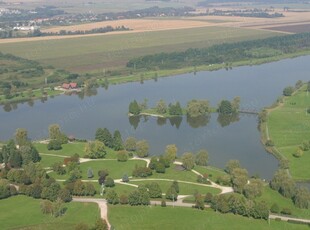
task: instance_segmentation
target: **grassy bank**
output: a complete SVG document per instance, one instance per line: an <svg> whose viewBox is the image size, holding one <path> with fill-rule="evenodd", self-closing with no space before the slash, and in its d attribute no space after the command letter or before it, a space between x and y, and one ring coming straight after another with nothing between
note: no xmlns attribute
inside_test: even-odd
<svg viewBox="0 0 310 230"><path fill-rule="evenodd" d="M277 104L276 106L267 110L268 114L267 118L267 122L261 125L262 137L263 142L268 139L274 141L274 146L267 149L279 158L289 159L289 169L293 178L297 180L310 180L310 173L308 169L310 162L310 151L305 151L301 157L296 157L293 155L304 141L310 141L310 135L309 131L310 125L310 115L306 112L310 103L310 98L306 90L306 85L305 85L290 97L283 97L282 102Z"/></svg>

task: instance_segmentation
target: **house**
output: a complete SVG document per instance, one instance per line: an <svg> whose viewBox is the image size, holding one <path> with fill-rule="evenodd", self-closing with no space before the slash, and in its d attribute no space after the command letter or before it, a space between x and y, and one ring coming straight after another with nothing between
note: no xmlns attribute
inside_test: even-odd
<svg viewBox="0 0 310 230"><path fill-rule="evenodd" d="M77 89L78 88L77 83L72 82L70 83L64 83L62 84L62 88L66 90Z"/></svg>

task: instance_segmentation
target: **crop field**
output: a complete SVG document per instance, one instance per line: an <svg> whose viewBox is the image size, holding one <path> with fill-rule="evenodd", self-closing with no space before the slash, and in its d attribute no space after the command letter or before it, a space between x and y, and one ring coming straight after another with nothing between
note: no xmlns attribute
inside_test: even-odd
<svg viewBox="0 0 310 230"><path fill-rule="evenodd" d="M11 53L29 59L38 61L45 64L75 72L102 72L103 69L110 69L124 67L129 59L135 57L154 53L180 51L190 48L208 47L209 46L226 42L233 42L275 36L280 34L267 31L237 28L215 27L210 27L183 29L136 33L108 35L88 36L84 37L50 40L35 41L0 44L0 52Z"/></svg>

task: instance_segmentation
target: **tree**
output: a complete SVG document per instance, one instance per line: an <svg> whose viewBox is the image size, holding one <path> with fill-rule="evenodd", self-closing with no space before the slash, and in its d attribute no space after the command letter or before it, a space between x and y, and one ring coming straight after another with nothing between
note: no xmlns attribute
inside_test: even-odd
<svg viewBox="0 0 310 230"><path fill-rule="evenodd" d="M180 192L179 187L178 181L173 181L171 187L174 187L175 190L178 194Z"/></svg>
<svg viewBox="0 0 310 230"><path fill-rule="evenodd" d="M231 104L232 105L233 113L238 113L240 108L240 97L238 96L234 98Z"/></svg>
<svg viewBox="0 0 310 230"><path fill-rule="evenodd" d="M10 153L9 157L8 162L10 166L10 167L15 168L20 168L22 165L22 157L19 151L17 150L13 150L11 151L10 152Z"/></svg>
<svg viewBox="0 0 310 230"><path fill-rule="evenodd" d="M56 201L58 197L59 192L61 189L60 185L59 184L55 182L56 183L52 183L49 187L44 187L43 191L42 189L42 193L41 195L43 199L47 199L51 201Z"/></svg>
<svg viewBox="0 0 310 230"><path fill-rule="evenodd" d="M171 188L170 186L166 192L166 199L173 200L171 201L176 201L178 197L178 193L176 192L175 187L171 186Z"/></svg>
<svg viewBox="0 0 310 230"><path fill-rule="evenodd" d="M168 112L167 111L168 108L165 101L162 99L157 103L156 108L156 112L160 114L164 114Z"/></svg>
<svg viewBox="0 0 310 230"><path fill-rule="evenodd" d="M211 203L213 197L212 193L209 192L205 195L204 202L209 203Z"/></svg>
<svg viewBox="0 0 310 230"><path fill-rule="evenodd" d="M137 140L133 137L128 137L125 141L125 149L128 151L136 151L136 146Z"/></svg>
<svg viewBox="0 0 310 230"><path fill-rule="evenodd" d="M179 102L174 103L176 104L172 104L170 103L168 107L169 107L169 115L176 116L182 116L183 114L182 108Z"/></svg>
<svg viewBox="0 0 310 230"><path fill-rule="evenodd" d="M52 166L53 171L57 173L58 175L62 175L66 174L66 171L65 166L64 168L62 162L55 162Z"/></svg>
<svg viewBox="0 0 310 230"><path fill-rule="evenodd" d="M147 187L149 191L148 190L150 197L151 198L161 198L162 196L162 191L158 183L154 182L149 183L151 184L147 184Z"/></svg>
<svg viewBox="0 0 310 230"><path fill-rule="evenodd" d="M248 184L247 183L244 187L244 191L243 192L246 197L250 199L253 199L257 197L262 195L263 189L263 181L259 179L251 179Z"/></svg>
<svg viewBox="0 0 310 230"><path fill-rule="evenodd" d="M310 193L308 189L306 188L298 188L297 187L296 192L293 198L293 201L296 207L305 209L309 209L310 207Z"/></svg>
<svg viewBox="0 0 310 230"><path fill-rule="evenodd" d="M122 182L127 183L129 182L129 178L127 174L124 174L122 178Z"/></svg>
<svg viewBox="0 0 310 230"><path fill-rule="evenodd" d="M56 140L50 140L47 146L47 149L50 150L55 150L55 151L63 149L62 148L61 143L60 141L55 139Z"/></svg>
<svg viewBox="0 0 310 230"><path fill-rule="evenodd" d="M204 210L205 206L204 201L204 197L200 194L196 194L195 197L195 208L199 209Z"/></svg>
<svg viewBox="0 0 310 230"><path fill-rule="evenodd" d="M26 129L22 129L20 128L16 130L15 136L16 144L20 146L22 146L28 143L29 142L28 137L28 133Z"/></svg>
<svg viewBox="0 0 310 230"><path fill-rule="evenodd" d="M91 141L87 143L86 142L85 149L86 150L84 150L86 154L89 158L94 159L104 158L106 154L105 147L105 145L101 142L97 140L93 141Z"/></svg>
<svg viewBox="0 0 310 230"><path fill-rule="evenodd" d="M201 150L196 154L195 161L196 165L205 166L207 166L208 160L208 152L205 150Z"/></svg>
<svg viewBox="0 0 310 230"><path fill-rule="evenodd" d="M277 171L274 176L270 183L270 187L275 190L277 191L285 197L290 198L294 197L296 185L292 178L290 178L290 177L286 171L286 170L281 169Z"/></svg>
<svg viewBox="0 0 310 230"><path fill-rule="evenodd" d="M119 151L117 154L117 160L121 162L126 162L128 160L129 156L127 152L128 151Z"/></svg>
<svg viewBox="0 0 310 230"><path fill-rule="evenodd" d="M167 145L165 151L165 156L164 154L165 158L166 158L172 163L176 158L178 149L177 148L175 144L170 144L172 145Z"/></svg>
<svg viewBox="0 0 310 230"><path fill-rule="evenodd" d="M44 214L52 214L53 212L53 203L51 201L47 200L44 200L40 202L41 212Z"/></svg>
<svg viewBox="0 0 310 230"><path fill-rule="evenodd" d="M231 174L234 169L236 168L240 168L241 166L239 161L237 160L231 160L226 164L225 171L230 174Z"/></svg>
<svg viewBox="0 0 310 230"><path fill-rule="evenodd" d="M131 192L128 197L128 202L131 206L135 206L140 205L140 195L138 191L139 190L135 190Z"/></svg>
<svg viewBox="0 0 310 230"><path fill-rule="evenodd" d="M65 188L64 188L60 190L58 194L58 198L62 200L64 202L68 202L72 201L72 196L69 190Z"/></svg>
<svg viewBox="0 0 310 230"><path fill-rule="evenodd" d="M207 100L190 100L192 101L188 102L186 111L188 116L192 118L195 118L207 115L210 112L209 103Z"/></svg>
<svg viewBox="0 0 310 230"><path fill-rule="evenodd" d="M288 87L286 87L283 91L283 95L286 96L291 96L292 95L294 91L294 87L290 86Z"/></svg>
<svg viewBox="0 0 310 230"><path fill-rule="evenodd" d="M123 194L119 197L120 203L120 204L124 205L128 204L128 196L124 194Z"/></svg>
<svg viewBox="0 0 310 230"><path fill-rule="evenodd" d="M110 148L114 147L113 146L113 138L109 130L106 128L102 129L100 127L96 132L96 140L98 140L104 143L104 145Z"/></svg>
<svg viewBox="0 0 310 230"><path fill-rule="evenodd" d="M87 173L87 178L93 178L94 174L93 175L93 170L90 168L88 168Z"/></svg>
<svg viewBox="0 0 310 230"><path fill-rule="evenodd" d="M119 197L118 195L113 189L109 189L106 196L107 201L109 204L113 204L114 205L119 203Z"/></svg>
<svg viewBox="0 0 310 230"><path fill-rule="evenodd" d="M117 151L122 150L124 149L123 145L123 141L121 135L121 134L117 129L114 133L113 138L113 149Z"/></svg>
<svg viewBox="0 0 310 230"><path fill-rule="evenodd" d="M221 114L227 115L235 113L234 112L234 110L231 102L227 100L222 100L219 105L218 108L218 113Z"/></svg>
<svg viewBox="0 0 310 230"><path fill-rule="evenodd" d="M299 158L303 156L303 150L300 148L299 147L293 155L294 157Z"/></svg>
<svg viewBox="0 0 310 230"><path fill-rule="evenodd" d="M48 129L49 129L49 136L51 140L55 140L59 139L61 135L60 126L57 124L53 124L51 125L50 125Z"/></svg>
<svg viewBox="0 0 310 230"><path fill-rule="evenodd" d="M248 173L246 169L238 168L236 168L232 171L231 176L232 174L232 179L233 187L235 192L242 193L244 188L248 181Z"/></svg>
<svg viewBox="0 0 310 230"><path fill-rule="evenodd" d="M164 163L160 162L157 162L155 165L155 171L158 173L165 173L166 168Z"/></svg>
<svg viewBox="0 0 310 230"><path fill-rule="evenodd" d="M161 202L161 207L166 207L166 201L163 199Z"/></svg>
<svg viewBox="0 0 310 230"><path fill-rule="evenodd" d="M139 157L144 158L142 157L147 157L149 152L149 145L147 141L145 140L140 140L142 141L138 141L136 147L137 145L137 149L136 152L138 156Z"/></svg>
<svg viewBox="0 0 310 230"><path fill-rule="evenodd" d="M136 100L135 100L129 104L129 113L135 115L139 115L141 111L141 110Z"/></svg>
<svg viewBox="0 0 310 230"><path fill-rule="evenodd" d="M25 145L21 146L19 149L20 152L22 157L23 165L27 164L31 162L38 162L42 159L41 158L38 151L33 144L29 142Z"/></svg>
<svg viewBox="0 0 310 230"><path fill-rule="evenodd" d="M106 221L107 220L104 220L100 218L99 217L96 221L95 225L93 229L100 230L108 230L109 228L108 229L108 225Z"/></svg>
<svg viewBox="0 0 310 230"><path fill-rule="evenodd" d="M279 206L275 203L271 206L270 211L273 213L279 213L280 211L280 210Z"/></svg>
<svg viewBox="0 0 310 230"><path fill-rule="evenodd" d="M187 170L190 170L194 168L195 164L195 158L193 154L189 152L187 152L183 154L181 158L182 163L183 167Z"/></svg>
<svg viewBox="0 0 310 230"><path fill-rule="evenodd" d="M115 185L114 180L110 177L108 177L105 181L105 187L114 187Z"/></svg>

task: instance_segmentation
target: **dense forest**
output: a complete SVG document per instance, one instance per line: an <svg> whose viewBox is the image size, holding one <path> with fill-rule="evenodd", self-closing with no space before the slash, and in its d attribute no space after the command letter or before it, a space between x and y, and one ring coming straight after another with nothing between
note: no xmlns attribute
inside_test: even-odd
<svg viewBox="0 0 310 230"><path fill-rule="evenodd" d="M195 49L191 48L182 52L164 53L160 53L152 55L148 55L132 59L127 63L127 67L138 69L172 69L190 66L220 64L224 63L228 64L233 62L247 60L254 58L256 59L272 57L284 54L292 53L304 50L310 48L310 33L304 33L292 35L279 36L263 39L239 42L235 43L226 43L212 46L208 48Z"/></svg>

